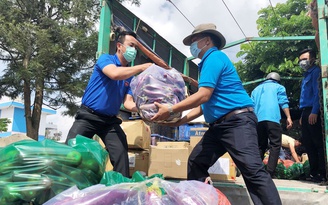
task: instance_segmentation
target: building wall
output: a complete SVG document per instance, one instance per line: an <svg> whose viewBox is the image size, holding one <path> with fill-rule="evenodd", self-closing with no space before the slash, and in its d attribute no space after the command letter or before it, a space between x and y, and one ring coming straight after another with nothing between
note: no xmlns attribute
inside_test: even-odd
<svg viewBox="0 0 328 205"><path fill-rule="evenodd" d="M18 133L25 134L26 136L26 130L27 132L26 126L25 113L23 104L15 102L11 102L7 103L4 103L2 108L0 108L0 117L3 118L7 118L11 120L11 123L8 124L8 131L6 132L0 133L0 137L5 137ZM47 115L55 114L57 112L56 111L48 109L43 108L42 111L41 116L39 128L39 141L41 141L46 138L45 137L46 125L46 121ZM5 106L8 105L10 106Z"/></svg>
<svg viewBox="0 0 328 205"><path fill-rule="evenodd" d="M13 122L12 131L26 133L26 130L25 113L23 109L15 107L14 109L13 116Z"/></svg>
<svg viewBox="0 0 328 205"><path fill-rule="evenodd" d="M46 121L47 115L44 113L42 113L41 116L39 128L39 135L45 136L46 126L47 125Z"/></svg>

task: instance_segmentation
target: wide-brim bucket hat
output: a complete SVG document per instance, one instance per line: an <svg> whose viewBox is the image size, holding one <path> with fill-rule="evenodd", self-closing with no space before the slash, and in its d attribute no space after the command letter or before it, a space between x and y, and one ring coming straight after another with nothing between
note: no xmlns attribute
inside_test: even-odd
<svg viewBox="0 0 328 205"><path fill-rule="evenodd" d="M224 37L220 32L216 30L216 26L214 24L210 23L206 24L201 24L195 27L195 28L191 34L186 37L185 37L183 41L184 45L190 46L192 42L191 41L193 36L197 34L207 33L209 34L213 34L214 37L216 37L217 45L221 45L217 48L220 49L221 49L225 46L226 42L225 38Z"/></svg>

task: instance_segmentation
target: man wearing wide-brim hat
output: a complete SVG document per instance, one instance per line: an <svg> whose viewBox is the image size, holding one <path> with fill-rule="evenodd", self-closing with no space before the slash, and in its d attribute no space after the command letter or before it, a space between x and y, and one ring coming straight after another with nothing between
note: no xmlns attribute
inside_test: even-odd
<svg viewBox="0 0 328 205"><path fill-rule="evenodd" d="M158 112L151 120L164 120L176 112L181 112L193 108L190 112L176 123L169 125L178 126L184 124L202 115L203 114L206 122L211 126L205 133L201 140L195 147L189 157L188 164L188 180L195 180L204 181L209 176L208 169L224 154L228 152L241 172L252 200L255 205L261 204L280 205L281 201L277 190L270 176L264 169L258 148L256 125L257 125L257 118L253 111L253 102L245 90L234 66L226 55L220 50L224 47L226 42L224 36L217 30L214 24L209 23L196 26L193 32L183 40L184 44L190 46L190 51L193 56L201 60L198 66L200 73L198 91L184 100L172 106L168 106L163 104L155 103L158 108Z"/></svg>
<svg viewBox="0 0 328 205"><path fill-rule="evenodd" d="M185 37L183 41L184 45L190 46L192 42L192 37L193 37L198 34L198 35L201 34L210 36L213 40L214 45L220 50L225 46L226 42L225 38L224 37L220 32L216 30L216 26L215 25L210 23L211 24L201 24L196 27L192 33L186 37Z"/></svg>

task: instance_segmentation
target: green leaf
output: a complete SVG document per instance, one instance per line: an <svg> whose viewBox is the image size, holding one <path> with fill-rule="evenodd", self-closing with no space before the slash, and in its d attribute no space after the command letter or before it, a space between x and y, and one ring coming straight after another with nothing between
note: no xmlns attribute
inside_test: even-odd
<svg viewBox="0 0 328 205"><path fill-rule="evenodd" d="M265 77L270 72L274 71L279 73L283 77L297 77L301 76L302 71L298 65L298 56L300 51L308 47L316 48L315 41L306 41L297 40L293 41L268 41L252 42L248 44L243 44L240 46L240 50L237 54L237 57L242 57L242 60L236 63L236 68L243 82L251 81ZM270 6L262 9L258 12L259 16L257 23L258 31L260 37L272 37L295 36L311 36L315 34L315 30L312 26L310 17L306 15L308 3L304 0L287 0L287 3L279 3L273 8ZM285 86L290 98L290 107L297 109L300 92L299 86L301 81L297 80L289 81L291 80L282 80L282 84ZM245 88L249 94L254 89L257 84L248 84Z"/></svg>

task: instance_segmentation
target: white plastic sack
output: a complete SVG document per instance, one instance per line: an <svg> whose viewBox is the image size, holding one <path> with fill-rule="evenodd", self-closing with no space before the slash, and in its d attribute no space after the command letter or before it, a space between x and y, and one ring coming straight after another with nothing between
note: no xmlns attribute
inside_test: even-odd
<svg viewBox="0 0 328 205"><path fill-rule="evenodd" d="M133 205L219 205L231 205L227 199L223 194L219 194L213 186L197 181L182 181L178 183L166 181L156 177L148 180L136 183L122 183L111 186L107 186L99 184L80 190L75 187L69 189L56 196L43 205L70 205L74 204L85 205L106 205L110 204Z"/></svg>
<svg viewBox="0 0 328 205"><path fill-rule="evenodd" d="M173 105L185 99L185 89L184 91L185 84L183 79L181 75L177 70L173 68L169 70L163 68L154 64L148 68L137 76L133 78L130 85L132 90L134 101L135 101L141 117L147 121L148 121L157 113L158 109L153 103L158 102L162 104ZM157 123L161 123L174 122L178 121L181 117L181 113L175 113L175 115L171 116L165 121L157 121Z"/></svg>

